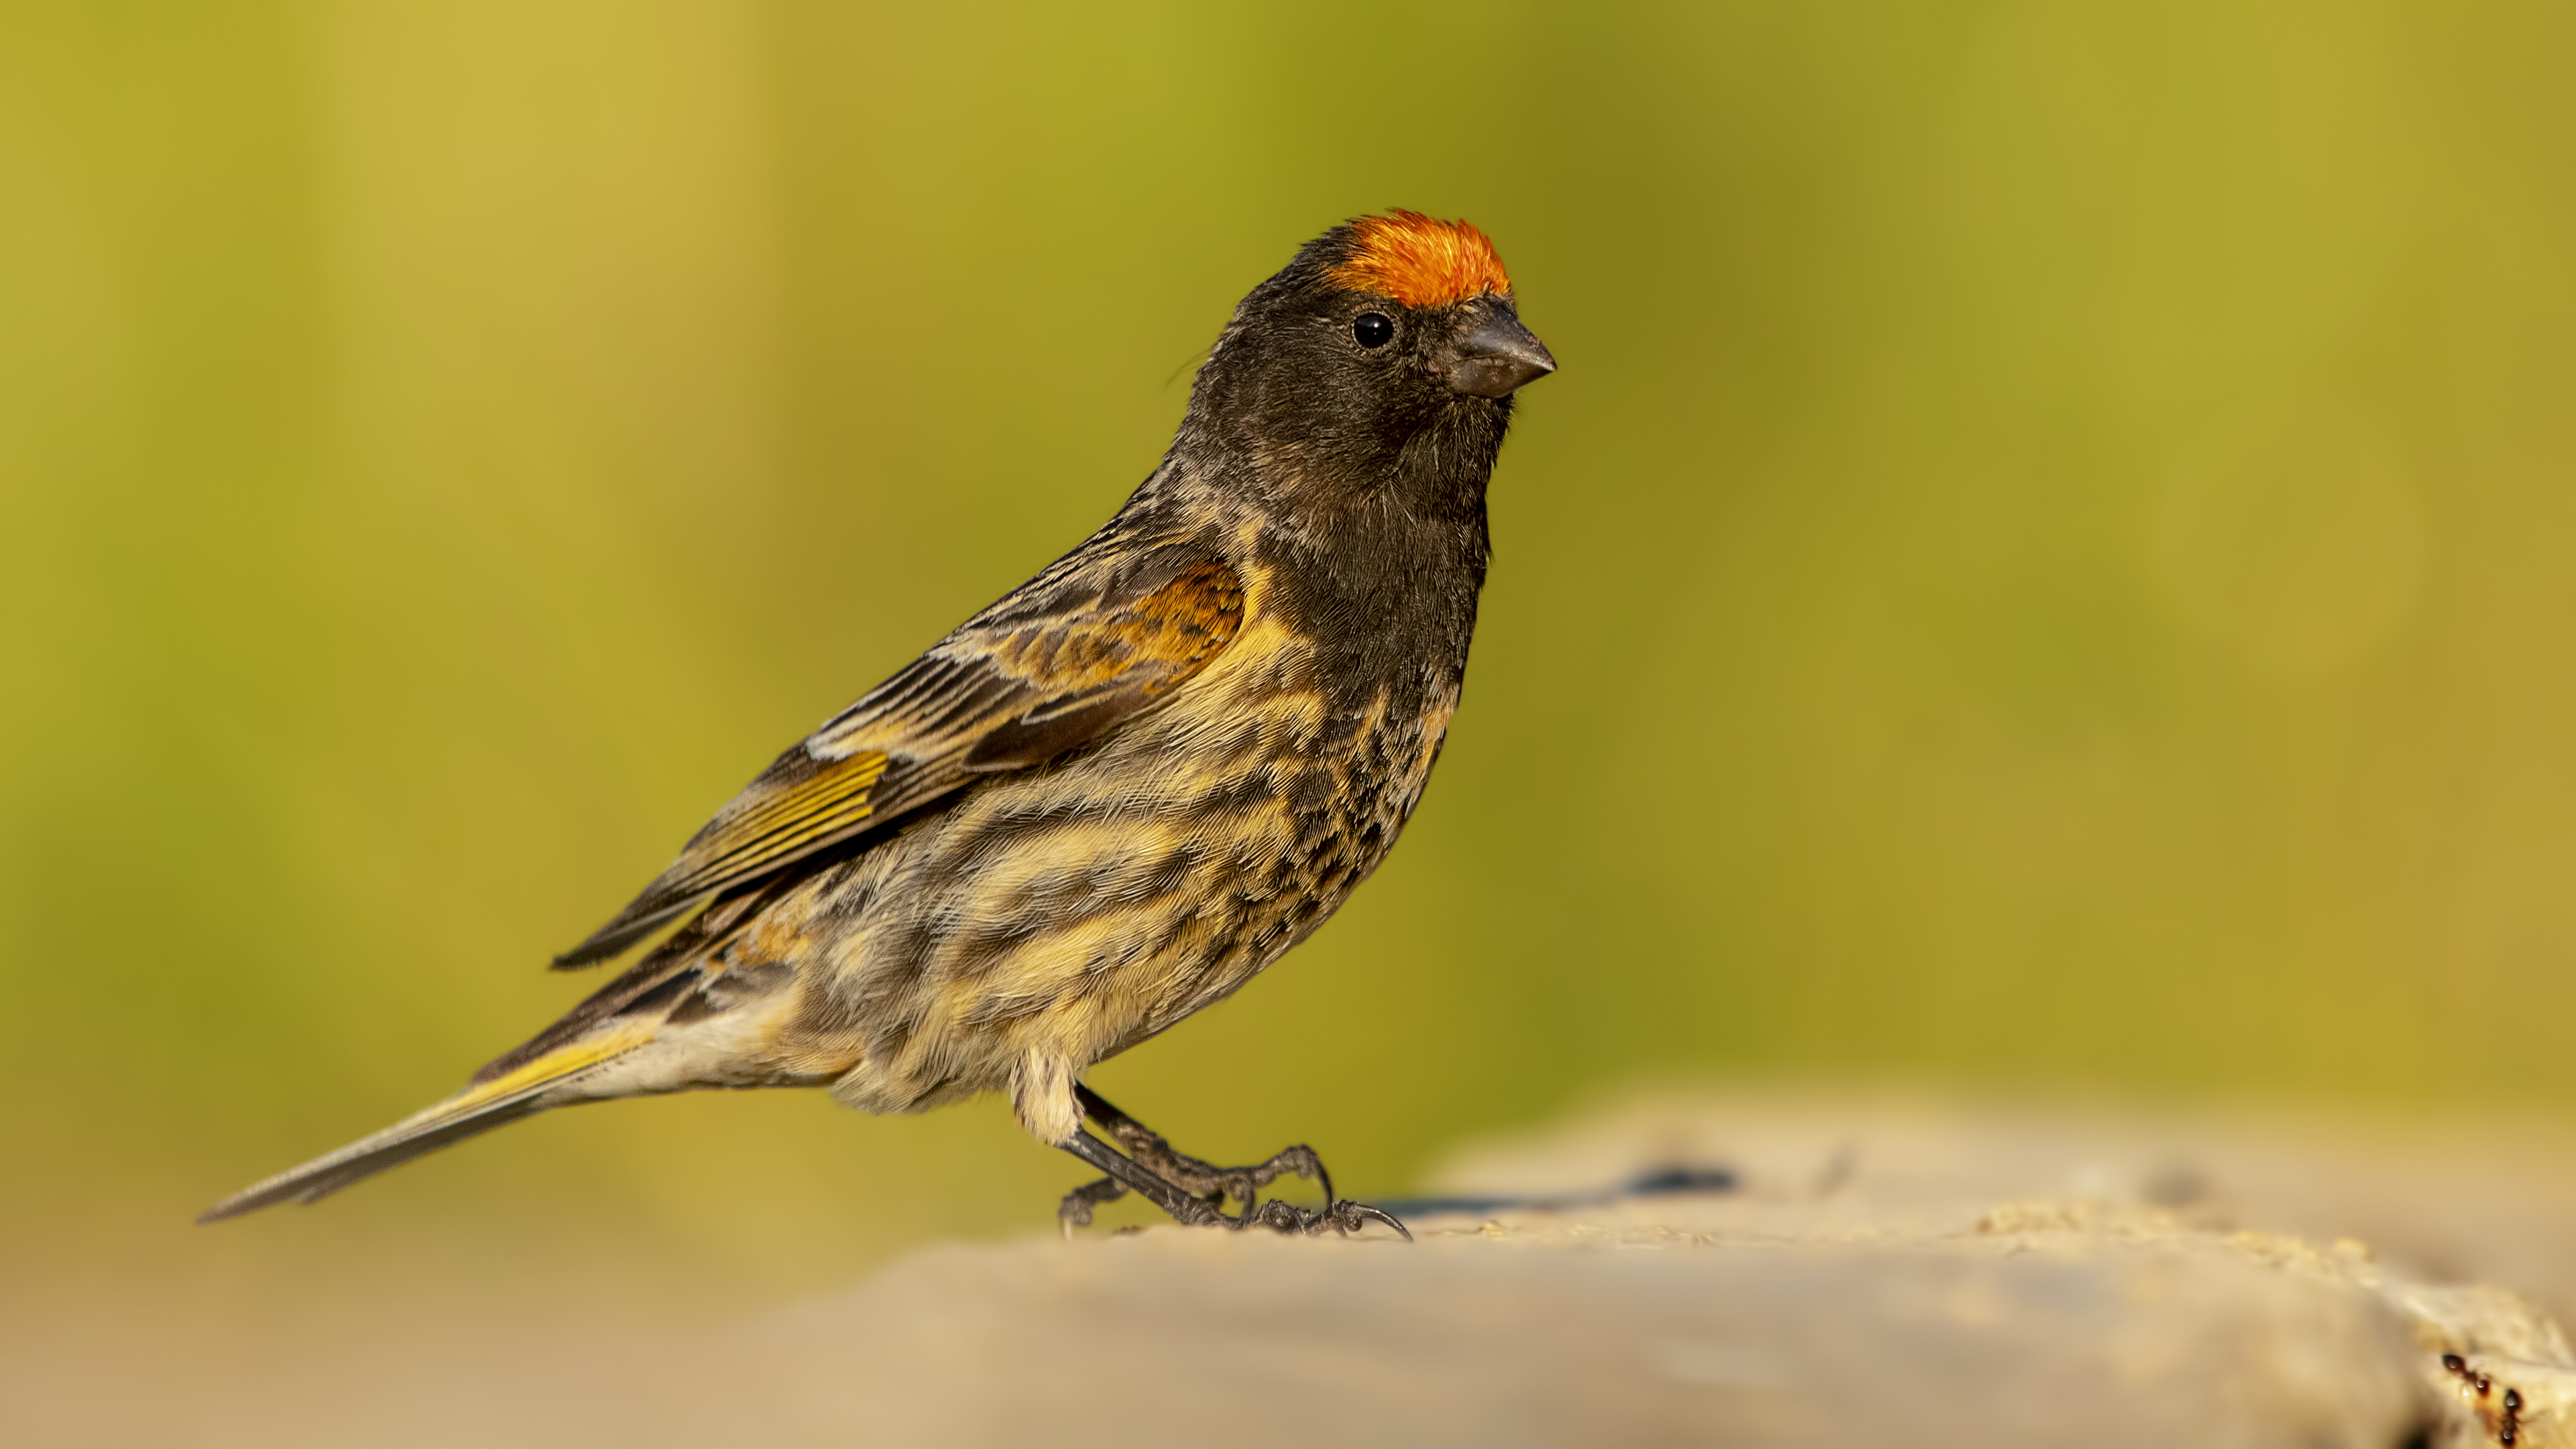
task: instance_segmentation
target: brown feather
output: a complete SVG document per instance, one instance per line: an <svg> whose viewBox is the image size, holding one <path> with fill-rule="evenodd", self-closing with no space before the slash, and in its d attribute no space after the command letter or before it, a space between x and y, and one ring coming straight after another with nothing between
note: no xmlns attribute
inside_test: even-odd
<svg viewBox="0 0 2576 1449"><path fill-rule="evenodd" d="M776 761L693 837L677 860L605 926L555 961L559 969L589 965L611 958L704 900L753 881L938 799L983 774L1038 765L1132 716L1204 669L1241 629L1244 608L1241 580L1224 562L1170 560L1157 587L1136 594L1136 577L1072 593L1057 609L1033 609L1018 595L982 615Z"/></svg>

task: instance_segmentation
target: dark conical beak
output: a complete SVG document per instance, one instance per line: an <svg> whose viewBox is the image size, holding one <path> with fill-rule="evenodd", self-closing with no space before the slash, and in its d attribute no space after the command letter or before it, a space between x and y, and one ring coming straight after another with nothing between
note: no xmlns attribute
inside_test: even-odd
<svg viewBox="0 0 2576 1449"><path fill-rule="evenodd" d="M1557 367L1547 348L1520 323L1507 304L1495 308L1481 325L1454 344L1443 360L1449 386L1462 393L1491 398L1502 398L1531 381L1553 372Z"/></svg>

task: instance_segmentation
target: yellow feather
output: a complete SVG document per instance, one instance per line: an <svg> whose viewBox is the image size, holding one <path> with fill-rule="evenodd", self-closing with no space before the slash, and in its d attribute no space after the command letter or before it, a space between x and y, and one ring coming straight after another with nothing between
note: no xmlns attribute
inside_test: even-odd
<svg viewBox="0 0 2576 1449"><path fill-rule="evenodd" d="M489 1103L521 1093L528 1088L555 1081L652 1041L656 1026L651 1022L629 1021L604 1034L578 1041L538 1058L506 1074L439 1103L420 1114L413 1121L468 1113Z"/></svg>

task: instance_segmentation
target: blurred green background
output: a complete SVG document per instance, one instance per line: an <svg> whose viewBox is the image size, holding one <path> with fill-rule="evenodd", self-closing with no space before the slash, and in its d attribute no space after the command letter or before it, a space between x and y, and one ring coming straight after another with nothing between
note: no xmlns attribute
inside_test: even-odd
<svg viewBox="0 0 2576 1449"><path fill-rule="evenodd" d="M1242 293L1335 219L1396 204L1470 218L1494 235L1563 373L1528 393L1492 495L1498 549L1465 709L1408 843L1331 927L1257 987L1094 1078L1196 1151L1240 1157L1311 1139L1355 1189L1401 1191L1443 1146L1643 1075L1880 1079L2226 1101L2297 1095L2373 1110L2576 1112L2566 1055L2576 929L2576 13L2557 3L1768 3L1028 7L540 0L222 5L6 1L0 19L0 1069L1 1286L62 1332L82 1303L133 1303L212 1361L439 1300L576 1329L623 1305L760 1302L838 1281L929 1237L1042 1230L1075 1165L1021 1138L1000 1105L872 1121L808 1093L663 1099L545 1117L331 1201L201 1232L187 1218L221 1194L435 1099L594 983L539 968L618 905L767 757L1093 527L1153 465L1186 398L1186 370Z"/></svg>

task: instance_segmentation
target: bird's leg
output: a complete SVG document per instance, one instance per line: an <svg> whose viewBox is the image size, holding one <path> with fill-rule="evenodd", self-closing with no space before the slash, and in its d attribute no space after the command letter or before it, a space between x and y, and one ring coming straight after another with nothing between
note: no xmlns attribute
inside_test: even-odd
<svg viewBox="0 0 2576 1449"><path fill-rule="evenodd" d="M1076 1085L1076 1096L1086 1116L1106 1130L1130 1158L1172 1183L1215 1205L1228 1196L1250 1204L1258 1189L1289 1173L1319 1182L1329 1202L1334 1196L1329 1176L1311 1147L1293 1146L1254 1166L1223 1168L1176 1151L1165 1139L1084 1086Z"/></svg>
<svg viewBox="0 0 2576 1449"><path fill-rule="evenodd" d="M1240 1217L1219 1214L1219 1219L1238 1229L1259 1223L1278 1231L1316 1233L1328 1227L1347 1234L1371 1222L1384 1223L1410 1241L1410 1233L1399 1220L1379 1209L1338 1197L1318 1155L1307 1145L1291 1146L1259 1164L1227 1169L1174 1150L1165 1139L1082 1084L1076 1084L1076 1097L1085 1115L1108 1131L1126 1152L1130 1161L1214 1211L1230 1196L1245 1205ZM1288 1174L1318 1181L1328 1204L1319 1213L1279 1201L1260 1201L1257 1190ZM1114 1178L1089 1185L1068 1196L1059 1212L1067 1222L1089 1223L1091 1207L1120 1195Z"/></svg>
<svg viewBox="0 0 2576 1449"><path fill-rule="evenodd" d="M1074 1190L1059 1207L1059 1215L1068 1227L1088 1222L1092 1206L1133 1190L1184 1225L1239 1225L1216 1207L1123 1156L1086 1131L1079 1131L1060 1147L1107 1175L1105 1179Z"/></svg>

